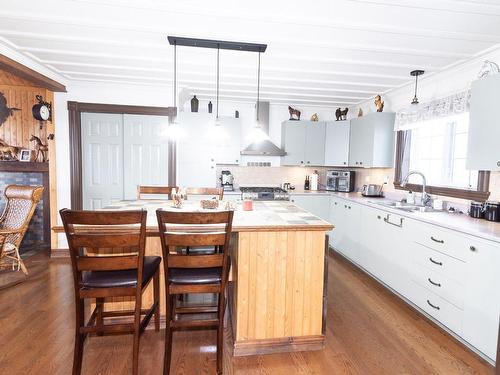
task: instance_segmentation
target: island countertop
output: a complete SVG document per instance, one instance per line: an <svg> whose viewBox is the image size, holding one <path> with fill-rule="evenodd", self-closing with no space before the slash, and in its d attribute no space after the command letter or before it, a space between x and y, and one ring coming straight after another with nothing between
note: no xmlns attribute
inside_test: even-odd
<svg viewBox="0 0 500 375"><path fill-rule="evenodd" d="M252 211L243 211L240 202L234 203L235 209L233 220L233 232L266 231L275 231L279 230L294 231L313 231L317 230L322 231L330 231L333 227L331 224L316 216L302 209L287 201L254 201ZM111 205L105 207L101 210L116 210L120 211L144 209L148 210L147 223L147 231L149 236L154 235L158 233L158 228L156 214L156 210L160 209L173 211L208 212L212 212L215 210L207 209L201 209L199 201L185 201L182 209L174 208L171 201L151 200L124 200L116 202ZM62 226L58 226L53 229L59 232L64 232ZM226 202L222 201L218 210L224 209Z"/></svg>

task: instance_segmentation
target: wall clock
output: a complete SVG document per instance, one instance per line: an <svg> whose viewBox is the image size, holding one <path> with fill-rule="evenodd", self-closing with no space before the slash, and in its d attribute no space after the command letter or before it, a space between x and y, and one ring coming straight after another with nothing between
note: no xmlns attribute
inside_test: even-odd
<svg viewBox="0 0 500 375"><path fill-rule="evenodd" d="M42 121L47 121L47 120L51 121L51 115L52 117L51 109L52 111L51 105L52 104L45 101L44 101L42 96L40 95L36 95L36 99L38 100L38 104L35 104L32 108L32 112L35 119Z"/></svg>

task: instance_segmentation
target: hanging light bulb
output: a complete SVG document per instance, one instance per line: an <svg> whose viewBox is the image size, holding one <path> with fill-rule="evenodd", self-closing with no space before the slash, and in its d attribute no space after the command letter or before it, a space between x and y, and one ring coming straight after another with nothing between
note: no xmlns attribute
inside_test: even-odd
<svg viewBox="0 0 500 375"><path fill-rule="evenodd" d="M252 143L258 143L263 141L269 139L269 136L262 128L259 117L260 93L260 84L261 62L261 53L259 50L258 55L257 90L256 112L256 116L254 124L252 129L250 133L249 140Z"/></svg>
<svg viewBox="0 0 500 375"><path fill-rule="evenodd" d="M424 74L426 72L423 70L415 70L411 72L410 71L410 75L415 77L415 94L413 99L411 103L413 105L418 105L419 103L417 95L418 83L418 77Z"/></svg>

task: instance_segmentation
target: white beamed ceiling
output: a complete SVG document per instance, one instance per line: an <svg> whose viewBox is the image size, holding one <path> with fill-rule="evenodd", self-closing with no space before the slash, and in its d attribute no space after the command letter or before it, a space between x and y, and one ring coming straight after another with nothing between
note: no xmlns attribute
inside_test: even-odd
<svg viewBox="0 0 500 375"><path fill-rule="evenodd" d="M272 102L296 105L353 106L376 95L412 82L409 71L424 68L427 76L477 56L500 43L500 0L362 0L266 1L256 0L245 2L224 0L211 2L196 0L171 1L157 0L54 0L36 1L2 0L0 11L0 41L67 78L69 82L86 81L122 83L171 87L173 74L173 49L165 38L169 35L261 43L268 43L268 50L262 56L261 98ZM257 54L245 52L221 51L221 99L255 102ZM214 99L216 50L178 47L178 85L203 99Z"/></svg>

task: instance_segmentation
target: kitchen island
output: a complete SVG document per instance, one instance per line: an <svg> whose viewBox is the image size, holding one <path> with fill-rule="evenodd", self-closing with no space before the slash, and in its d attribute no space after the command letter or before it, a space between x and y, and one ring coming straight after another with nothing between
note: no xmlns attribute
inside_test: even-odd
<svg viewBox="0 0 500 375"><path fill-rule="evenodd" d="M238 356L278 352L322 349L324 345L326 296L326 233L332 229L331 224L297 207L289 202L272 201L268 202L254 202L254 211L241 211L241 204L237 204L233 221L233 234L231 246L231 268L228 292L229 317L233 335L234 356ZM104 209L111 210L148 209L146 255L161 255L161 246L155 212L157 208L176 211L171 202L144 200L140 201L120 201ZM106 304L113 309L130 309L131 302L122 300ZM197 201L186 201L182 210L189 211L202 211ZM151 304L152 290L144 293L143 303ZM161 314L165 315L164 290L161 294ZM161 289L164 284L162 271ZM55 231L63 231L58 226Z"/></svg>

